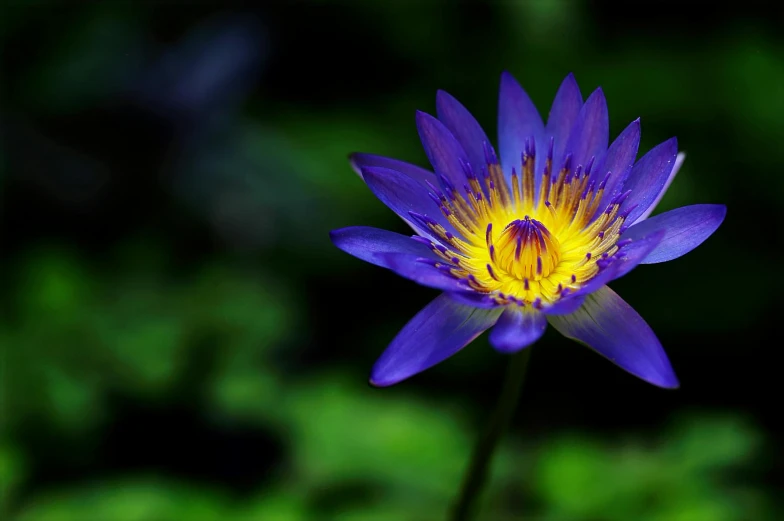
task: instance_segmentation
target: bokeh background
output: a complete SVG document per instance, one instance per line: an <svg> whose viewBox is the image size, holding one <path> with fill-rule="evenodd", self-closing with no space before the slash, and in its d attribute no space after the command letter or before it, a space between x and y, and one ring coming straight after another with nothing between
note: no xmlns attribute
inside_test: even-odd
<svg viewBox="0 0 784 521"><path fill-rule="evenodd" d="M12 0L1 7L2 83L0 338L2 357L1 516L18 521L169 521L429 520L442 518L457 488L474 438L494 400L506 359L481 340L445 363L393 388L373 389L366 384L370 366L399 328L436 294L342 253L329 243L328 230L361 223L407 233L407 227L377 201L348 166L347 153L365 150L426 165L414 126L414 109L433 112L436 89L446 89L464 103L494 137L499 73L507 68L520 80L544 115L563 76L573 71L585 96L601 84L608 98L613 136L639 115L643 124L642 152L675 134L688 159L657 212L690 203L726 203L730 209L724 226L698 250L670 264L643 266L613 286L648 320L666 346L683 386L673 393L648 386L551 330L535 347L522 403L496 461L479 519L557 521L737 521L781 519L783 469L778 335L781 318L782 197L784 193L784 11L773 3L745 2L723 12L658 3L633 7L582 1L470 3L401 2L278 2L244 5L233 2L56 2Z"/></svg>

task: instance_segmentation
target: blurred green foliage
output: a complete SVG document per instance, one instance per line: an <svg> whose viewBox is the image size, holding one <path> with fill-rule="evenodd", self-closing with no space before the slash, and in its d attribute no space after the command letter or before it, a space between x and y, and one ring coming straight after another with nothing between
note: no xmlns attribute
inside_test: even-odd
<svg viewBox="0 0 784 521"><path fill-rule="evenodd" d="M656 275L621 281L625 294L662 336L740 334L752 327L782 287L781 278L743 286L743 305L727 305L727 270L727 252L739 251L761 273L776 273L781 255L765 241L772 232L742 221L746 213L757 222L780 222L784 153L784 44L779 36L741 21L697 36L691 26L666 35L615 27L610 37L587 2L497 2L479 10L484 22L469 32L466 15L435 2L312 2L299 13L269 13L269 20L300 39L300 14L310 30L325 29L335 39L347 34L405 71L387 70L378 90L319 95L337 80L327 75L307 77L313 100L289 97L301 81L262 76L259 91L236 101L240 109L216 111L229 122L222 127L211 116L182 125L213 133L189 148L178 141L164 150L160 178L174 178L172 163L184 170L187 197L161 179L168 198L154 218L186 219L216 251L183 260L177 225L145 222L96 252L43 232L10 256L2 271L0 334L2 433L0 440L0 514L15 521L390 520L441 519L458 486L472 442L477 404L409 387L380 391L366 386L368 356L375 356L414 308L400 282L346 257L327 242L328 229L357 223L406 230L347 167L349 151L372 152L426 164L413 125L414 108L433 112L435 89L444 88L462 100L494 136L498 72L507 68L518 77L544 114L564 73L574 70L585 95L601 83L609 99L613 136L634 117L643 116L643 151L676 132L689 157L660 210L697 202L728 202L731 211L725 229L692 254L671 265L640 268ZM564 427L535 437L516 430L499 452L480 518L489 520L594 521L761 521L777 519L777 499L761 483L772 444L763 427L740 408L727 405L719 415L706 406L684 410L668 425L600 434ZM167 56L180 37L204 21L175 7L167 15L175 35L153 36L161 16L150 3L89 3L60 20L60 11L21 1L0 18L3 42L16 44L33 34L38 49L3 90L18 117L46 133L47 123L94 110L137 90L154 56ZM192 479L157 469L105 469L96 448L116 426L116 395L141 406L173 402L192 406L220 430L239 423L250 433L269 433L282 443L267 474L244 496L216 479ZM34 161L7 168L12 149L0 151L0 196L12 189L20 222L45 169ZM356 323L353 309L335 301L338 292L354 307L370 276L390 302L400 302L397 315L378 310L370 324ZM318 317L327 317L330 335L349 329L355 345L341 347L314 336ZM259 239L244 249L222 234L216 215L233 217L238 236ZM474 385L482 363L455 362L462 392ZM78 469L98 469L90 474L49 476L52 452ZM89 155L61 142L50 168ZM696 343L687 346L701 365L721 348ZM362 68L337 90L376 81ZM759 346L748 345L732 359L758 362ZM203 19L218 18L223 7L198 9ZM153 202L133 202L140 222ZM675 281L678 298L661 289L661 280ZM290 75L319 65L314 62L291 65ZM191 456L197 462L214 448L205 444ZM478 349L463 361L490 357ZM334 20L322 18L325 6L335 10ZM287 60L290 50L269 46ZM78 205L62 212L82 215ZM122 170L122 159L105 169Z"/></svg>
<svg viewBox="0 0 784 521"><path fill-rule="evenodd" d="M671 426L657 443L634 441L622 442L612 448L596 441L582 438L564 438L554 442L540 460L537 489L552 512L544 519L589 519L662 521L667 520L718 521L740 519L763 519L769 508L759 491L731 479L732 474L749 462L760 449L759 433L743 422L729 418L703 417L697 416Z"/></svg>
<svg viewBox="0 0 784 521"><path fill-rule="evenodd" d="M296 326L294 297L261 281L262 275L218 264L177 280L166 279L152 260L136 256L135 262L98 280L72 252L52 248L31 253L18 286L18 327L4 329L3 356L11 370L6 372L6 423L11 429L31 420L46 428L87 434L107 418L102 400L111 386L143 400L170 394L180 371L199 348L195 339L208 335L220 346L210 377L201 383L210 415L271 427L293 449L275 472L275 484L242 501L215 489L144 473L63 485L20 500L15 494L25 477L25 457L13 443L0 446L4 504L18 504L18 521L116 521L235 519L305 520L310 519L431 519L439 517L456 489L470 444L466 419L457 408L413 395L383 394L361 385L348 373L330 370L305 378L282 374L274 368L274 349ZM763 494L732 477L756 459L765 443L755 426L731 416L714 416L690 413L660 433L612 441L567 432L521 445L511 440L499 454L490 492L482 508L482 519L516 519L512 505L520 503L538 519L557 521L573 519L711 521L765 519L771 508ZM327 508L314 506L312 498L335 493L339 499Z"/></svg>

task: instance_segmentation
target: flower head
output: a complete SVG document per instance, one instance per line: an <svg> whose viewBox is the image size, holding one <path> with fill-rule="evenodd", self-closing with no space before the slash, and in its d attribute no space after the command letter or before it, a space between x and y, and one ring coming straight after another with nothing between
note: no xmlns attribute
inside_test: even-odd
<svg viewBox="0 0 784 521"><path fill-rule="evenodd" d="M622 276L641 263L659 263L679 257L705 241L722 223L727 209L722 205L692 205L648 218L682 164L675 137L659 144L635 163L640 137L640 121L635 119L609 146L609 126L606 102L601 88L593 92L585 102L571 73L560 85L545 125L530 99L510 74L502 74L498 119L499 157L479 124L457 100L441 90L437 95L437 118L418 111L416 121L422 143L433 168L432 172L399 160L367 154L352 154L352 165L376 196L414 229L413 237L367 227L350 227L331 232L332 240L340 249L424 285L445 291L405 326L374 366L370 382L380 386L393 384L445 360L492 326L490 342L498 351L513 352L530 345L540 338L549 323L566 336L582 342L636 376L661 387L678 387L678 382L658 339L642 318L605 284Z"/></svg>

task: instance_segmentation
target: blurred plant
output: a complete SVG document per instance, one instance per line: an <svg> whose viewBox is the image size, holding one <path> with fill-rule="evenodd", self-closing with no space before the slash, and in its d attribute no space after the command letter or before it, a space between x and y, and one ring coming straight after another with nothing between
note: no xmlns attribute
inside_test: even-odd
<svg viewBox="0 0 784 521"><path fill-rule="evenodd" d="M650 441L635 440L613 444L575 435L561 437L546 443L538 449L541 453L533 481L536 493L543 503L543 521L593 519L612 521L728 521L748 519L771 519L772 512L762 493L737 474L747 476L761 448L760 434L752 425L738 418L714 416L696 413L682 419L664 431L655 444Z"/></svg>
<svg viewBox="0 0 784 521"><path fill-rule="evenodd" d="M64 488L27 499L15 521L114 521L246 519L289 521L326 518L343 520L378 519L423 521L437 517L457 478L466 439L447 447L436 446L449 438L457 426L447 414L434 415L414 400L408 398L380 406L370 396L358 400L341 375L331 374L311 386L327 391L316 395L306 390L279 407L283 410L302 410L302 419L290 418L284 432L294 432L295 461L277 486L261 490L246 500L231 499L214 488L200 488L159 478L132 478ZM695 411L667 428L656 439L637 437L620 444L572 432L524 447L504 447L504 459L532 462L521 486L519 467L508 465L501 476L496 476L495 491L483 503L479 519L513 520L520 517L512 514L523 495L529 504L528 517L545 521L629 521L711 521L774 520L773 506L753 484L756 458L760 453L762 438L752 425L733 417L716 417ZM362 436L367 432L380 433L391 432L389 437ZM431 455L426 464L417 463L425 450Z"/></svg>
<svg viewBox="0 0 784 521"><path fill-rule="evenodd" d="M6 362L6 424L13 430L28 422L47 428L55 427L81 432L98 426L104 417L104 400L111 389L139 395L159 395L168 392L179 378L192 375L180 374L204 338L213 340L218 366L241 352L257 353L270 349L291 329L292 314L287 293L255 272L250 274L217 264L191 276L191 280L176 282L159 268L143 263L115 272L115 276L98 275L65 249L42 249L27 258L16 288L15 321L3 327L0 354ZM266 374L255 367L257 379L264 380Z"/></svg>
<svg viewBox="0 0 784 521"><path fill-rule="evenodd" d="M12 499L16 497L17 490L27 477L27 471L22 454L18 447L12 443L7 439L8 433L3 431L0 435L0 517L5 518L9 515ZM0 403L4 403L6 397L0 394ZM0 418L1 423L0 427L5 428L4 418Z"/></svg>

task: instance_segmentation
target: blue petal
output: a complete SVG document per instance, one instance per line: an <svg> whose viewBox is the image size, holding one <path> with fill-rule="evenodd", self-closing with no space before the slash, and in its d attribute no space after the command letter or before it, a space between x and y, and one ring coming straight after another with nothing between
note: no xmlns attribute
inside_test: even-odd
<svg viewBox="0 0 784 521"><path fill-rule="evenodd" d="M443 215L437 205L419 183L403 173L380 167L368 167L363 170L363 176L369 188L382 202L411 226L421 235L428 237L433 237L430 231L412 220L410 215L412 211L430 218L440 224L448 231L458 236L459 234Z"/></svg>
<svg viewBox="0 0 784 521"><path fill-rule="evenodd" d="M658 196L656 197L647 210L642 213L634 222L635 224L647 219L649 215L653 212L658 204L664 196L672 182L682 166L685 159L685 152L679 152L676 157L674 166Z"/></svg>
<svg viewBox="0 0 784 521"><path fill-rule="evenodd" d="M499 100L498 127L498 135L501 165L506 176L510 178L512 168L516 169L519 173L522 163L521 155L524 149L525 140L534 138L537 150L537 166L535 172L540 173L541 169L538 165L543 161L545 150L543 122L535 106L523 89L510 73L504 72L501 77Z"/></svg>
<svg viewBox="0 0 784 521"><path fill-rule="evenodd" d="M631 190L631 194L622 205L622 211L633 208L627 217L627 222L635 222L639 216L648 209L661 193L668 178L673 169L677 153L677 138L672 138L653 148L636 163L623 186L624 191Z"/></svg>
<svg viewBox="0 0 784 521"><path fill-rule="evenodd" d="M484 143L490 143L485 133L479 124L469 111L453 97L445 91L438 90L436 100L437 114L439 119L457 140L464 150L475 174L479 175L482 167L486 166L484 150Z"/></svg>
<svg viewBox="0 0 784 521"><path fill-rule="evenodd" d="M432 265L432 258L402 253L379 253L374 255L377 263L391 270L401 276L424 286L447 291L468 291L471 289L466 282L442 271Z"/></svg>
<svg viewBox="0 0 784 521"><path fill-rule="evenodd" d="M547 320L544 314L538 311L512 307L508 307L503 313L494 327L491 331L489 339L491 344L499 351L509 353L521 350L537 341L543 334L547 326Z"/></svg>
<svg viewBox="0 0 784 521"><path fill-rule="evenodd" d="M565 153L572 155L572 167L579 165L587 166L588 161L593 157L597 160L606 153L609 139L609 121L606 100L601 88L597 88L588 98L582 107L570 134ZM554 170L560 169L562 165L556 164Z"/></svg>
<svg viewBox="0 0 784 521"><path fill-rule="evenodd" d="M468 157L464 149L443 123L434 117L418 110L416 116L416 123L421 142L428 158L437 175L445 177L459 192L464 193L463 187L467 181L466 173L463 165L469 163Z"/></svg>
<svg viewBox="0 0 784 521"><path fill-rule="evenodd" d="M495 299L488 295L471 290L472 291L463 291L451 293L451 295L456 302L475 307L486 309L498 308L500 305Z"/></svg>
<svg viewBox="0 0 784 521"><path fill-rule="evenodd" d="M613 264L613 281L627 274L644 261L660 244L665 234L662 230L658 230L640 238L625 246L616 254L617 259Z"/></svg>
<svg viewBox="0 0 784 521"><path fill-rule="evenodd" d="M574 294L563 298L548 306L545 306L541 311L547 315L559 315L570 314L579 309L583 302L585 297L585 294Z"/></svg>
<svg viewBox="0 0 784 521"><path fill-rule="evenodd" d="M663 237L659 243L645 258L642 262L648 264L664 262L675 259L687 253L697 247L716 231L723 221L726 215L726 206L717 204L698 204L672 210L645 220L631 227L623 234L623 238L635 239L659 230L663 231Z"/></svg>
<svg viewBox="0 0 784 521"><path fill-rule="evenodd" d="M632 168L637 154L640 141L640 120L638 119L627 126L613 142L604 156L593 169L591 175L591 180L599 184L607 178L603 193L603 200L608 201L619 192ZM602 203L596 211L603 212L605 208Z"/></svg>
<svg viewBox="0 0 784 521"><path fill-rule="evenodd" d="M442 294L420 311L399 333L374 365L370 380L371 384L377 386L388 386L399 382L431 367L453 355L494 324L501 313L500 309L486 310L474 308L455 302L449 294Z"/></svg>
<svg viewBox="0 0 784 521"><path fill-rule="evenodd" d="M549 115L545 132L547 138L553 137L553 161L556 169L561 166L568 139L583 105L583 99L577 83L572 73L569 73L562 83L554 99ZM546 150L539 150L539 154L546 153Z"/></svg>
<svg viewBox="0 0 784 521"><path fill-rule="evenodd" d="M590 280L581 288L573 293L571 296L573 298L587 295L601 288L606 284L627 274L642 262L656 247L664 236L664 231L658 231L624 246L620 251L615 254L613 261ZM563 314L561 313L551 313L554 314Z"/></svg>
<svg viewBox="0 0 784 521"><path fill-rule="evenodd" d="M438 181L434 173L415 165L399 160L377 155L362 153L352 153L349 157L350 164L358 175L363 179L362 169L370 167L380 167L398 171L420 182L423 187L427 187L428 180L432 184L437 185Z"/></svg>
<svg viewBox="0 0 784 521"><path fill-rule="evenodd" d="M392 253L403 253L420 257L438 259L429 247L415 240L408 236L385 230L366 226L354 226L330 231L330 237L335 246L347 253L367 262L380 266L385 267L384 260L377 254Z"/></svg>
<svg viewBox="0 0 784 521"><path fill-rule="evenodd" d="M582 307L576 313L569 315L548 317L550 324L566 337L576 340L587 345L626 371L656 386L667 388L677 388L679 384L668 359L659 341L652 330L637 312L609 288L605 286L587 297Z"/></svg>

